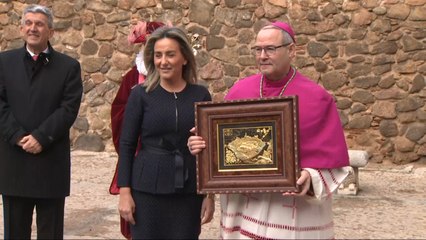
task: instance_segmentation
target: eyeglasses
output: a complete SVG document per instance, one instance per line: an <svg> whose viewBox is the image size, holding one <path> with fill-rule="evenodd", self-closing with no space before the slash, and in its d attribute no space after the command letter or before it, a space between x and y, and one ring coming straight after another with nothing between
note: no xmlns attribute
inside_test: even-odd
<svg viewBox="0 0 426 240"><path fill-rule="evenodd" d="M275 54L277 49L283 47L285 47L291 44L291 42L289 43L277 46L267 46L263 47L255 46L251 48L252 53L257 56L260 56L263 50L264 52L265 50L265 54L269 56L270 56Z"/></svg>

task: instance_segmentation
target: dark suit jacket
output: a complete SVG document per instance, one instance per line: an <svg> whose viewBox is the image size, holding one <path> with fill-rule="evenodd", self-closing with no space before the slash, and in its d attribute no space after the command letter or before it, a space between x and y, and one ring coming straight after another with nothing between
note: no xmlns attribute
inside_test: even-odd
<svg viewBox="0 0 426 240"><path fill-rule="evenodd" d="M70 192L70 149L69 130L78 114L82 93L81 71L79 62L71 57L55 51L49 44L50 54L41 54L36 63L32 59L25 47L0 53L0 193L5 195L41 198L55 198L68 196ZM16 144L19 138L31 133L39 142L43 148L42 152L36 155L27 153Z"/></svg>

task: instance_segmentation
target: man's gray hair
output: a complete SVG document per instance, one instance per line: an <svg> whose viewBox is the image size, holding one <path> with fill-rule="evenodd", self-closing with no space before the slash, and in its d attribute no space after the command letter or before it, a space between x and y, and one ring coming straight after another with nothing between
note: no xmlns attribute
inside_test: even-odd
<svg viewBox="0 0 426 240"><path fill-rule="evenodd" d="M49 28L53 28L53 16L52 12L48 7L40 5L36 5L34 4L29 6L24 9L21 21L21 24L24 25L25 23L25 15L28 13L41 13L45 15L47 17L48 21L48 26Z"/></svg>

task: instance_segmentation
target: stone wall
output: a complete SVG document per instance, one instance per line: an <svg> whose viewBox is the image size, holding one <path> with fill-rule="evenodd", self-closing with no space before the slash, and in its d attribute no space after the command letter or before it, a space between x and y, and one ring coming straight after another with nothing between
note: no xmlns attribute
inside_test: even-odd
<svg viewBox="0 0 426 240"><path fill-rule="evenodd" d="M426 109L425 105L426 41L426 0L332 0L328 1L314 0L97 0L26 0L10 1L0 0L0 45L2 51L23 46L19 33L19 21L25 4L36 3L51 6L54 12L56 33L52 42L54 48L78 59L83 68L84 96L78 119L71 130L74 148L98 151L113 150L110 125L110 104L118 88L122 76L132 65L138 46L129 46L126 39L130 27L137 19L169 21L186 29L197 51L200 82L209 88L215 100L222 100L228 89L237 79L256 72L255 61L249 50L254 41L255 35L263 21L276 19L290 22L295 29L298 55L294 63L299 70L323 86L335 96L349 148L367 150L375 162L390 161L400 164L425 159L426 151Z"/></svg>

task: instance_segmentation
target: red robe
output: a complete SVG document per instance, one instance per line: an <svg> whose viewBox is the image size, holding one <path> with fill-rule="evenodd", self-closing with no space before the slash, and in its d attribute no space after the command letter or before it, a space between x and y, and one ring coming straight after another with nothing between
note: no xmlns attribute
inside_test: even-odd
<svg viewBox="0 0 426 240"><path fill-rule="evenodd" d="M135 65L123 78L119 89L114 100L113 101L111 107L111 116L112 134L114 146L118 154L119 150L119 138L121 133L121 129L123 118L123 116L129 95L131 90L138 82L139 77L139 73Z"/></svg>

